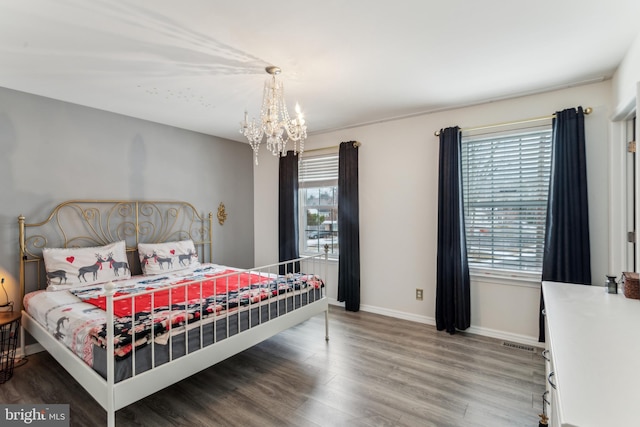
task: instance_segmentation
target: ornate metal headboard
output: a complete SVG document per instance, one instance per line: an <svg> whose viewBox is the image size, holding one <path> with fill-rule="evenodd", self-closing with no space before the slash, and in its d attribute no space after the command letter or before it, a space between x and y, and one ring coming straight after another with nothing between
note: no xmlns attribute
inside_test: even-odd
<svg viewBox="0 0 640 427"><path fill-rule="evenodd" d="M137 253L137 243L158 243L190 239L194 241L200 260L207 262L212 262L212 227L213 215L211 211L206 217L198 212L193 205L185 202L173 201L97 200L73 200L62 203L55 207L44 221L37 223L27 223L24 216L19 216L20 272L20 284L21 298L25 297L25 283L36 283L39 290L45 282L42 253L44 247L56 247L60 248L101 246L125 239L132 274L141 274L140 265Z"/></svg>

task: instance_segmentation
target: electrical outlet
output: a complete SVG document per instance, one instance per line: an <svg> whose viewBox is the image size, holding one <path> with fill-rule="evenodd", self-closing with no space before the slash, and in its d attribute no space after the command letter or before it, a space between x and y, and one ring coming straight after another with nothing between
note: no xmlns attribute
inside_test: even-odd
<svg viewBox="0 0 640 427"><path fill-rule="evenodd" d="M423 300L423 289L418 289L417 287L416 292L416 300Z"/></svg>

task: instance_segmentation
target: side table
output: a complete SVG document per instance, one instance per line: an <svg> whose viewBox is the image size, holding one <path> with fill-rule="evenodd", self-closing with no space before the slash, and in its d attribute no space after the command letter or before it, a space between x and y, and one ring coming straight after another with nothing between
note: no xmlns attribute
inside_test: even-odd
<svg viewBox="0 0 640 427"><path fill-rule="evenodd" d="M4 383L12 377L14 368L16 348L19 332L21 317L21 312L17 311L18 312L0 312L0 384Z"/></svg>

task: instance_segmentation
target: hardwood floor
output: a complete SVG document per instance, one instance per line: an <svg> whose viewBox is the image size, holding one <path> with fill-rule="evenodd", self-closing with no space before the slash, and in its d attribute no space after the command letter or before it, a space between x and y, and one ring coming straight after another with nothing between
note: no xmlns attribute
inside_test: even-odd
<svg viewBox="0 0 640 427"><path fill-rule="evenodd" d="M544 364L538 348L534 353L502 346L501 341L464 333L452 335L436 331L435 327L363 312L353 313L332 306L330 317L330 342L324 341L324 317L317 316L250 349L117 412L117 426L396 426L536 426L541 408L541 394L544 390ZM70 403L72 426L106 425L106 412L45 352L30 356L27 364L15 370L13 378L0 386L0 400L5 403Z"/></svg>

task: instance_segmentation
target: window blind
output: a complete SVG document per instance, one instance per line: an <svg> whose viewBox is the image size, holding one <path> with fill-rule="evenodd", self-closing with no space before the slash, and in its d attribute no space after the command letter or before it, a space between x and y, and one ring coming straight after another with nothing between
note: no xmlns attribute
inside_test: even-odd
<svg viewBox="0 0 640 427"><path fill-rule="evenodd" d="M314 157L303 157L300 164L299 171L299 185L301 188L312 187L318 187L336 185L338 177L338 160L339 158L337 154Z"/></svg>
<svg viewBox="0 0 640 427"><path fill-rule="evenodd" d="M547 203L551 162L551 126L515 133L462 137L462 166L463 196L468 258L470 266L507 270L541 272L544 243Z"/></svg>

